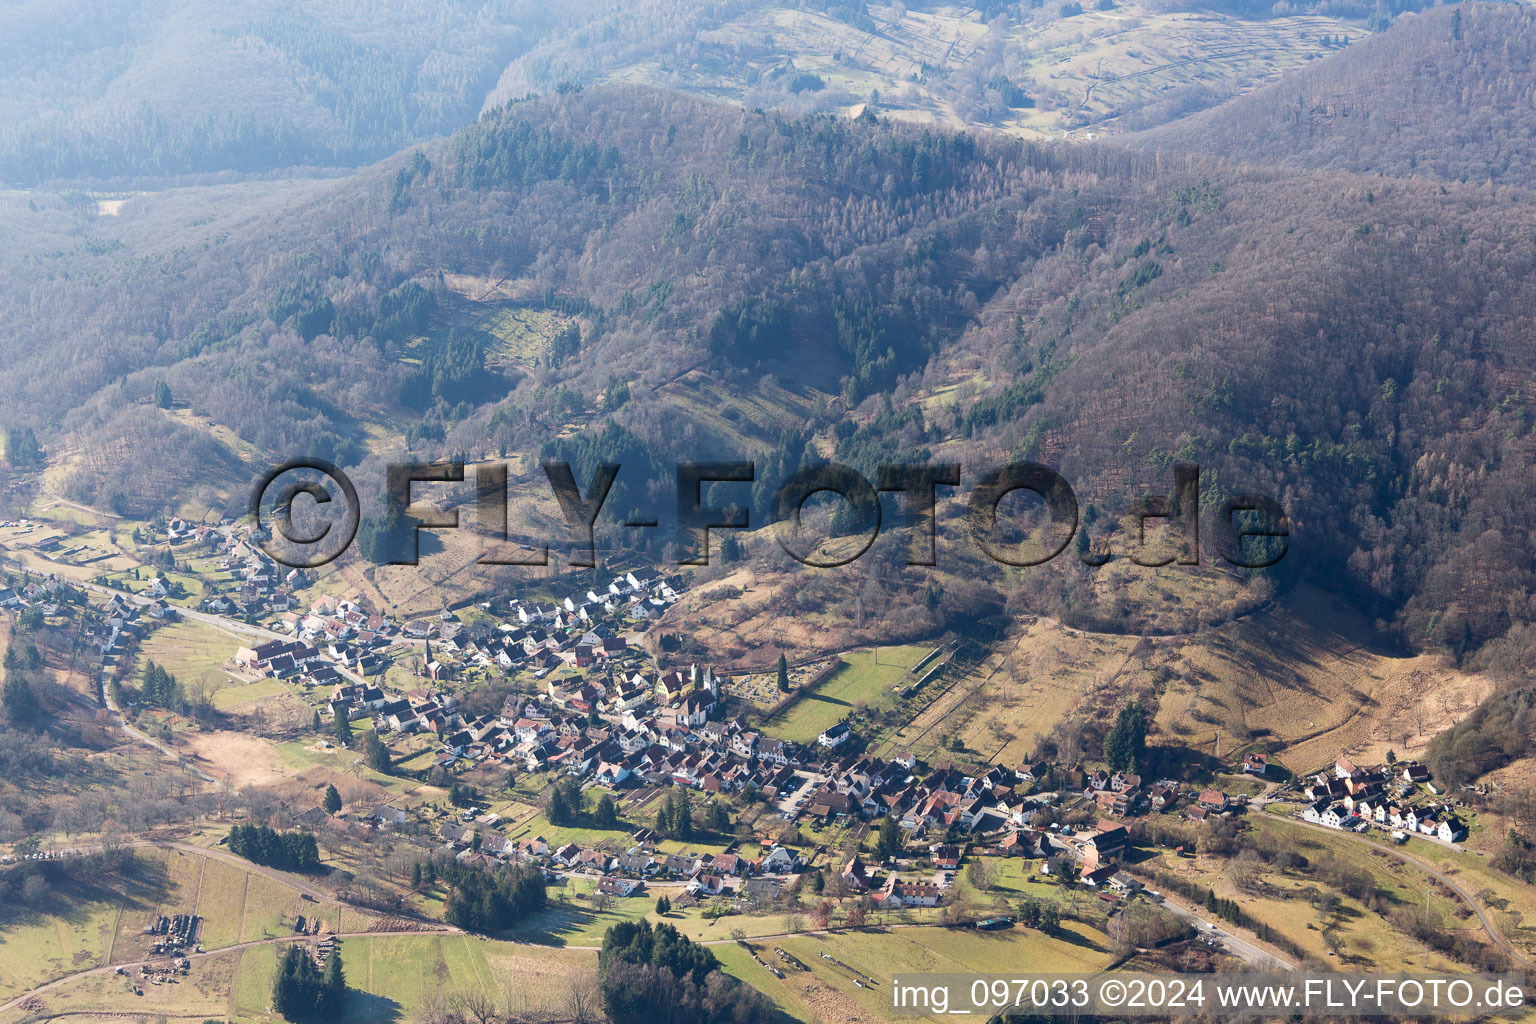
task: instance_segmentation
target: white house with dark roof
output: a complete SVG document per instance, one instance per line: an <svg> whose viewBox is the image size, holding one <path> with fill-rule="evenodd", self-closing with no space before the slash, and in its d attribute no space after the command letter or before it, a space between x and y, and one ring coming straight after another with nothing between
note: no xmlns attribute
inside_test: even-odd
<svg viewBox="0 0 1536 1024"><path fill-rule="evenodd" d="M840 722L820 734L817 740L819 746L830 749L839 746L850 738L851 732L846 722Z"/></svg>

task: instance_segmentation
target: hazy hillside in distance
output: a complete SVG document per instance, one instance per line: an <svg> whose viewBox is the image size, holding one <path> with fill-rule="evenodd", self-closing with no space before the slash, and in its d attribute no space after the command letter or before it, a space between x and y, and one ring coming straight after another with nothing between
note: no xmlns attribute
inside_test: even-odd
<svg viewBox="0 0 1536 1024"><path fill-rule="evenodd" d="M599 14L581 31L552 34L511 62L487 100L489 105L571 83L641 82L786 113L857 113L866 106L886 115L925 124L993 129L1032 138L1091 137L1162 123L1237 95L1365 35L1372 5L1355 2L1286 4L1284 12L1242 3L1211 2L985 3L971 6L913 2L702 3L697 0L650 0Z"/></svg>
<svg viewBox="0 0 1536 1024"><path fill-rule="evenodd" d="M586 0L555 6L519 0L308 2L178 0L168 5L69 0L61 7L31 0L0 9L0 182L21 186L53 183L154 186L193 175L272 174L291 168L355 168L424 138L451 133L498 104L577 85L643 83L794 115L821 112L855 115L863 109L922 124L1001 131L1029 138L1091 138L1150 128L1222 102L1347 46L1418 0L1398 0L1376 12L1359 1L1288 4L1278 11L1239 2L1130 2L951 5L777 0L654 0L622 5Z"/></svg>
<svg viewBox="0 0 1536 1024"><path fill-rule="evenodd" d="M1308 66L1251 95L1147 134L1140 142L1232 156L1236 159L1299 168L1328 168L1396 175L1414 174L1461 181L1536 186L1536 11L1524 4L1469 3L1402 18L1390 31L1370 38L1346 53Z"/></svg>
<svg viewBox="0 0 1536 1024"><path fill-rule="evenodd" d="M450 132L471 119L505 63L551 26L581 8L511 0L482 3L463 0L365 0L356 3L180 0L167 4L91 0L29 1L0 7L0 181L23 185L58 179L137 178L225 171L262 172L300 165L349 166L376 160L417 139Z"/></svg>

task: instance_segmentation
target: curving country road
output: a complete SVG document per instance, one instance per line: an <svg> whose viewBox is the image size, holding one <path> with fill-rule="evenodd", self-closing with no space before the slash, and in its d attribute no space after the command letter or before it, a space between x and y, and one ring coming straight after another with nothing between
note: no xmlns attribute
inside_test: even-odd
<svg viewBox="0 0 1536 1024"><path fill-rule="evenodd" d="M0 1005L0 1012L8 1011L27 1001L85 978L114 973L121 968L131 973L144 964L164 964L169 958L164 956L118 964L97 967L67 975L41 985ZM315 936L291 935L239 943L202 953L190 952L179 954L191 962L260 946L306 941L316 938ZM327 933L339 938L414 936L435 933L421 930L411 931L387 931Z"/></svg>
<svg viewBox="0 0 1536 1024"><path fill-rule="evenodd" d="M145 840L127 842L125 847L171 849L227 864L280 883L308 897L314 903L345 909L361 910L312 885L304 876L253 863L228 851L171 840ZM12 1009L28 999L61 987L83 978L115 972L119 967L132 971L144 964L164 963L169 957L161 956L95 967L69 974L40 985L0 1005L0 1013ZM433 923L432 927L328 933L342 938L355 937L444 935L464 935L463 930L446 924ZM234 944L201 953L182 953L188 960L197 960L258 946L311 940L316 936L288 935Z"/></svg>
<svg viewBox="0 0 1536 1024"><path fill-rule="evenodd" d="M1275 954L1215 923L1201 918L1183 899L1163 893L1161 897L1162 906L1174 914L1192 923L1200 934L1215 938L1224 949L1241 960L1260 970L1294 971L1296 965L1284 958Z"/></svg>
<svg viewBox="0 0 1536 1024"><path fill-rule="evenodd" d="M1515 948L1493 923L1479 902L1455 880L1430 863L1407 851L1374 843L1354 834L1293 818L1284 818L1291 824L1304 829L1309 829L1364 845L1373 850L1390 854L1400 860L1424 871L1456 894L1473 912L1481 926L1492 942L1518 963L1531 967L1536 962Z"/></svg>

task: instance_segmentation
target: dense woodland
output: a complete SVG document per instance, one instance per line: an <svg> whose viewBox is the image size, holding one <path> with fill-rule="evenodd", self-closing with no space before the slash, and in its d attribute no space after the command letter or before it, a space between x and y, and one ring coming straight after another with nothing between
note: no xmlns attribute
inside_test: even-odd
<svg viewBox="0 0 1536 1024"><path fill-rule="evenodd" d="M1314 62L1268 87L1150 133L1145 142L1230 156L1245 161L1297 168L1329 168L1398 176L1413 175L1467 182L1536 186L1536 13L1526 4L1477 4L1443 7L1400 20L1391 32L1372 36L1352 48L1347 58Z"/></svg>
<svg viewBox="0 0 1536 1024"><path fill-rule="evenodd" d="M961 461L969 488L982 469L1014 457L1056 466L1075 488L1089 540L1097 543L1136 497L1170 491L1174 463L1199 463L1207 553L1213 555L1224 499L1251 493L1277 499L1290 517L1289 575L1250 578L1248 606L1299 575L1343 592L1410 647L1442 650L1461 662L1532 615L1531 495L1535 206L1522 184L1530 16L1510 7L1477 4L1419 14L1248 99L1253 111L1296 109L1344 88L1369 95L1369 116L1327 114L1261 168L1176 151L1189 140L1172 132L1136 149L1046 146L886 123L740 109L642 88L569 89L500 107L445 141L422 146L342 181L177 190L136 198L119 217L100 217L79 194L48 192L3 197L0 311L16 329L0 341L0 400L13 474L52 464L65 496L135 516L167 511L191 493L238 511L250 473L215 425L271 460L312 454L348 465L378 514L383 462L407 452L370 436L371 424L398 423L412 458L521 452L572 460L583 483L604 459L628 466L604 513L607 539L631 510L671 514L674 460L758 458L761 479L743 497L760 524L783 477L831 456L867 472L895 458ZM904 569L896 545L879 545L861 565L868 598L919 633L1007 609L1046 610L1095 627L1137 626L1135 610L1085 604L1094 571L1070 556L1031 577L968 562L943 581ZM466 297L510 283L519 297L504 303L561 318L541 351L509 358ZM1259 161L1268 153L1233 134L1220 148ZM826 585L812 576L792 599L826 603ZM1232 612L1190 607L1190 624Z"/></svg>
<svg viewBox="0 0 1536 1024"><path fill-rule="evenodd" d="M299 944L290 944L283 951L273 983L271 1008L287 1021L302 1022L334 1020L344 1012L347 989L340 950L332 950L323 969L317 966L306 948Z"/></svg>
<svg viewBox="0 0 1536 1024"><path fill-rule="evenodd" d="M163 5L73 0L8 4L0 17L0 178L13 185L55 181L159 179L225 173L260 173L301 166L350 167L385 156L411 142L450 131L473 117L506 64L546 32L565 30L592 18L592 4L545 5L517 0L422 2L413 0L294 5L258 0L223 3L189 0Z"/></svg>
<svg viewBox="0 0 1536 1024"><path fill-rule="evenodd" d="M449 887L445 908L445 921L473 932L496 933L509 929L519 920L544 908L546 899L545 880L541 869L536 866L504 865L492 871L455 865L447 869L443 877Z"/></svg>

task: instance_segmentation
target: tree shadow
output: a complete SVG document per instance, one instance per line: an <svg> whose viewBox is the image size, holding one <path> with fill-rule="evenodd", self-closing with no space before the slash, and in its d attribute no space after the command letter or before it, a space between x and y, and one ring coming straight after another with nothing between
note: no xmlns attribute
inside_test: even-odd
<svg viewBox="0 0 1536 1024"><path fill-rule="evenodd" d="M1054 931L1042 933L1056 940L1081 947L1097 953L1110 953L1109 947L1103 945L1086 936L1061 926Z"/></svg>
<svg viewBox="0 0 1536 1024"><path fill-rule="evenodd" d="M564 902L551 902L541 911L525 919L506 932L503 937L523 942L562 947L574 940L587 939L583 944L590 944L593 940L581 934L605 916L592 907L583 906L571 899ZM623 900L645 900L643 895L614 899L614 910L623 906ZM611 924L627 918L626 915L610 913L607 918Z"/></svg>
<svg viewBox="0 0 1536 1024"><path fill-rule="evenodd" d="M350 988L347 993L346 1009L342 1019L363 1024L392 1024L403 1019L403 1008L399 1002L391 998Z"/></svg>
<svg viewBox="0 0 1536 1024"><path fill-rule="evenodd" d="M45 901L0 900L0 943L7 941L3 931L10 926L35 923L41 919L57 919L77 928L87 927L91 919L91 904L110 903L119 905L124 911L147 914L162 903L170 883L167 867L161 861L135 857L122 868L114 870L97 862L97 858L82 858L65 861L28 862L10 869L11 872L34 872L49 883Z"/></svg>
<svg viewBox="0 0 1536 1024"><path fill-rule="evenodd" d="M1185 781L1208 781L1215 778L1224 765L1210 754L1182 744L1170 744L1156 747L1157 765L1154 773L1173 778L1179 778Z"/></svg>

